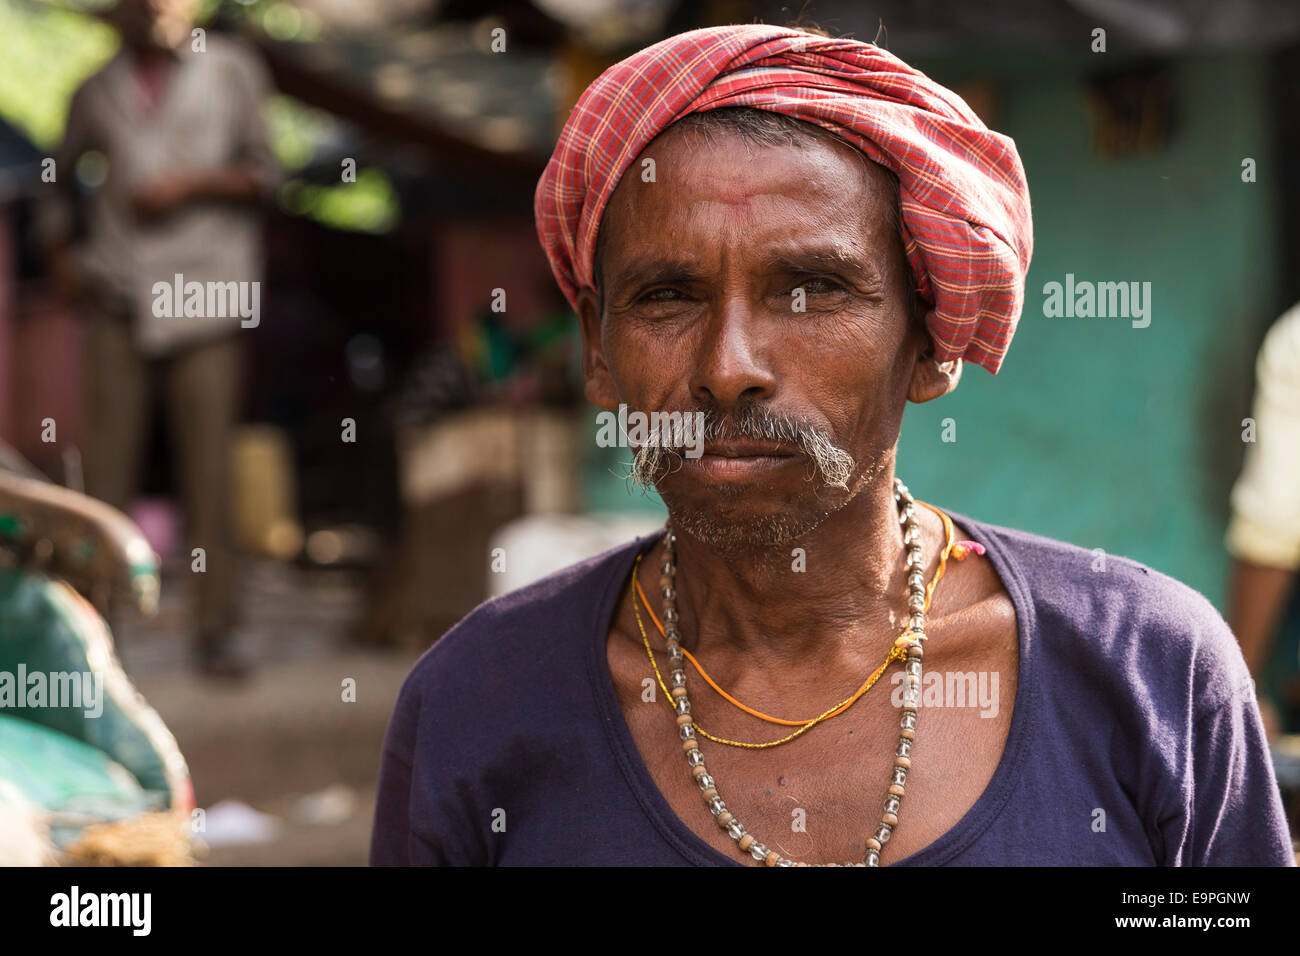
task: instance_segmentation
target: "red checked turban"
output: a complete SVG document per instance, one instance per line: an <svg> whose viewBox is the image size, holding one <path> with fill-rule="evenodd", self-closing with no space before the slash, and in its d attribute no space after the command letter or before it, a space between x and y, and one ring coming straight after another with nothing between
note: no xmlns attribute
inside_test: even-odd
<svg viewBox="0 0 1300 956"><path fill-rule="evenodd" d="M1011 139L988 129L961 98L873 44L764 25L740 25L695 30L660 41L609 68L585 91L570 115L535 193L535 214L540 239L559 285L572 305L580 288L593 286L593 262L601 216L624 171L659 132L689 113L728 107L752 107L776 112L829 129L899 177L904 247L922 295L933 306L926 319L939 361L964 357L996 374L1009 346L1023 304L1024 282L1032 250L1030 205L1023 167Z"/></svg>

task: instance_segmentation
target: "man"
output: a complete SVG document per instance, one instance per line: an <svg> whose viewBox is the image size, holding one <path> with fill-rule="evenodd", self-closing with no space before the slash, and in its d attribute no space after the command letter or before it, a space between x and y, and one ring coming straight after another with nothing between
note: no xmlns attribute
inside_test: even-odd
<svg viewBox="0 0 1300 956"><path fill-rule="evenodd" d="M1232 515L1225 541L1233 558L1228 617L1251 673L1260 679L1300 569L1300 454L1300 303L1280 317L1266 335L1256 363L1257 389L1252 413L1257 431L1255 442L1248 444L1243 469L1231 495ZM1269 694L1261 693L1260 702L1266 729L1273 735L1280 731L1281 716Z"/></svg>
<svg viewBox="0 0 1300 956"><path fill-rule="evenodd" d="M120 52L74 94L57 163L59 188L46 207L43 229L59 288L88 313L88 447L85 454L87 492L125 511L134 495L154 391L164 393L175 450L190 547L203 549L202 573L193 574L198 662L205 674L238 677L247 667L229 643L231 572L228 550L227 446L237 417L243 329L260 322L260 221L253 201L270 197L278 173L259 111L269 86L260 62L233 39L191 34L195 0L122 0L108 15L123 40ZM96 152L106 161L107 177L80 209L70 188L78 158ZM199 309L185 308L192 282L207 290ZM173 293L178 282L185 291L180 302Z"/></svg>
<svg viewBox="0 0 1300 956"><path fill-rule="evenodd" d="M894 481L895 450L906 401L927 402L954 390L965 358L997 372L1021 309L1032 236L1024 172L1011 140L989 131L960 99L874 45L755 24L673 36L606 71L576 104L537 191L537 227L559 282L581 316L587 396L600 407L704 414L704 455L693 458L655 438L638 442L635 472L653 482L668 506L671 533L634 542L479 607L427 653L404 684L385 743L371 855L374 864L816 865L1289 863L1289 838L1242 657L1218 613L1190 589L1132 562L1114 559L1102 575L1079 548L953 515L954 529Z"/></svg>

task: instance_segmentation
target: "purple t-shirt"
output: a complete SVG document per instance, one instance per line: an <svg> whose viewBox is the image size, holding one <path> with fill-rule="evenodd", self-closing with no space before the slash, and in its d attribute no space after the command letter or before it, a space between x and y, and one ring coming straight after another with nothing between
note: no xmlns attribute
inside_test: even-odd
<svg viewBox="0 0 1300 956"><path fill-rule="evenodd" d="M1014 602L1019 632L1019 678L1006 746L990 784L958 823L930 845L890 865L1294 865L1290 838L1249 676L1237 643L1216 609L1193 589L1135 562L1107 555L1103 571L1090 550L951 514L967 537L982 543ZM400 693L384 746L371 851L371 865L743 865L709 846L679 819L653 781L625 721L606 662L606 640L618 595L637 555L653 546L654 536L642 538L483 604L437 642L414 667Z"/></svg>

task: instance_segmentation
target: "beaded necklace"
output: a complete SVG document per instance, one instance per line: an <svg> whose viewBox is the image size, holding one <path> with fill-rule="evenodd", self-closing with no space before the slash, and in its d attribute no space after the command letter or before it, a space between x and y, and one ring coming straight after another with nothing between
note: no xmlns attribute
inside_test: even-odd
<svg viewBox="0 0 1300 956"><path fill-rule="evenodd" d="M894 660L903 660L906 656L906 647L895 642L885 660L866 680L854 694L842 701L829 711L809 720L789 720L769 716L745 705L730 695L713 681L689 650L682 648L685 658L713 690L738 709L767 722L801 728L796 732L775 741L764 743L744 743L712 735L696 722L693 728L702 736L715 742L737 747L759 749L776 746L793 739L814 725L844 713L874 685ZM667 636L664 627L656 615L640 583L639 572L642 556L638 555L632 571L632 604L636 623L654 673L670 707L672 698L661 674L640 615L639 599L661 636ZM939 515L945 527L946 541L936 573L926 587L925 610L928 614L934 591L944 575L948 558L952 553L960 560L964 555L954 543L954 528L948 514L918 499L918 503Z"/></svg>
<svg viewBox="0 0 1300 956"><path fill-rule="evenodd" d="M920 702L926 598L920 528L915 516L915 501L899 478L894 478L894 495L904 533L909 596L909 628L894 644L906 654L900 734L881 821L873 836L868 837L863 861L827 865L878 867L880 854L897 824L915 735L917 712ZM718 825L736 842L739 851L768 866L818 866L788 859L769 849L748 832L722 800L713 777L707 771L693 721L687 689L676 596L675 579L677 571L675 556L676 536L669 527L660 581L672 696L684 754L705 803ZM822 715L808 727L827 716Z"/></svg>

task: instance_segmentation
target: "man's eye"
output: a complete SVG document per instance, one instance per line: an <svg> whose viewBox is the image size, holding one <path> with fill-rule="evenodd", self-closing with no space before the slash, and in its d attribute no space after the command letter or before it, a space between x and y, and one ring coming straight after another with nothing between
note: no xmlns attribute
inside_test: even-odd
<svg viewBox="0 0 1300 956"><path fill-rule="evenodd" d="M810 277L801 283L795 288L802 288L806 294L822 294L840 291L842 287L832 279L825 277Z"/></svg>
<svg viewBox="0 0 1300 956"><path fill-rule="evenodd" d="M667 302L674 301L680 297L678 290L670 288L659 288L650 291L641 297L641 302Z"/></svg>

